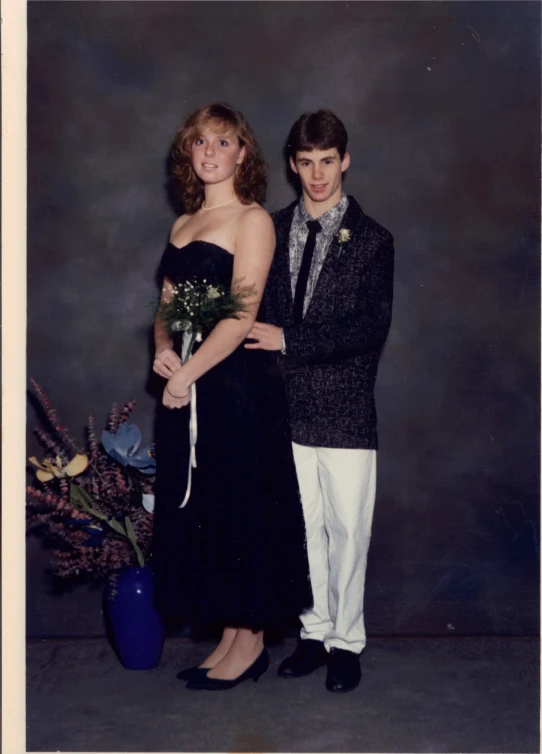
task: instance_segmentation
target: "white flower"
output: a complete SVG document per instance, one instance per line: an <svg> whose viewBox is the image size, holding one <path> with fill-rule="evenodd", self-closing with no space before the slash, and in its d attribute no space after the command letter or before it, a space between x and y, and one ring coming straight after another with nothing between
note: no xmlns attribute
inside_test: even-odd
<svg viewBox="0 0 542 754"><path fill-rule="evenodd" d="M201 332L198 331L195 338L196 342L201 342L202 340L202 336Z"/></svg>
<svg viewBox="0 0 542 754"><path fill-rule="evenodd" d="M340 258L343 250L343 246L350 241L351 237L351 231L346 228L342 228L337 232L336 236L339 242L339 247L338 254L337 258Z"/></svg>
<svg viewBox="0 0 542 754"><path fill-rule="evenodd" d="M340 244L342 244L346 243L351 240L351 231L346 228L342 228L338 231L337 236L338 240Z"/></svg>
<svg viewBox="0 0 542 754"><path fill-rule="evenodd" d="M172 331L183 331L189 329L190 325L190 322L186 320L179 320L172 323L171 328Z"/></svg>
<svg viewBox="0 0 542 754"><path fill-rule="evenodd" d="M211 299L216 299L220 297L220 292L213 286L208 286L208 297Z"/></svg>
<svg viewBox="0 0 542 754"><path fill-rule="evenodd" d="M142 504L144 509L149 513L153 513L154 510L155 498L154 494L142 494Z"/></svg>

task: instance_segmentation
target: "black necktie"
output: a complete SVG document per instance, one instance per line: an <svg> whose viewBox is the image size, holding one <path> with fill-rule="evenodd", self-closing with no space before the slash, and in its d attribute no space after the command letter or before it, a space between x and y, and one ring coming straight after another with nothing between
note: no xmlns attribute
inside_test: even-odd
<svg viewBox="0 0 542 754"><path fill-rule="evenodd" d="M309 232L303 252L302 262L296 284L293 309L294 323L299 325L302 321L303 317L304 302L310 269L316 243L316 236L323 229L317 220L311 220L306 222Z"/></svg>

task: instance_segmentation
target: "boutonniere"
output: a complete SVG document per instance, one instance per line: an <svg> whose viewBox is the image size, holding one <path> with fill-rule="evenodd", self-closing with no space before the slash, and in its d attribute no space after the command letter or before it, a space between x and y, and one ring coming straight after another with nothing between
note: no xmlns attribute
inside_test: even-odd
<svg viewBox="0 0 542 754"><path fill-rule="evenodd" d="M339 242L338 259L341 255L343 250L343 246L351 240L351 231L346 228L342 228L337 232L336 236Z"/></svg>

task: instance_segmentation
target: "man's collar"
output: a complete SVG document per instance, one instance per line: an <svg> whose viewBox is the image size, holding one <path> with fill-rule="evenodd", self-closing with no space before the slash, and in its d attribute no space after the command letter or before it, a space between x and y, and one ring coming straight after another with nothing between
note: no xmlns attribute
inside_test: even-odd
<svg viewBox="0 0 542 754"><path fill-rule="evenodd" d="M338 214L344 213L348 205L348 196L343 192L341 199L332 207L316 219L323 225L330 221L334 221L337 215ZM305 222L315 219L306 210L303 197L301 197L298 205L301 219Z"/></svg>

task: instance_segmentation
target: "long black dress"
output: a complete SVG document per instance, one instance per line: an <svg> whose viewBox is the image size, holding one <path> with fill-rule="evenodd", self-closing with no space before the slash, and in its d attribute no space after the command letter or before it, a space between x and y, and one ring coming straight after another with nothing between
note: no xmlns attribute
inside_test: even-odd
<svg viewBox="0 0 542 754"><path fill-rule="evenodd" d="M285 396L274 354L261 350L247 350L241 345L227 358L207 372L196 382L198 434L196 449L197 467L193 469L191 495L184 509L179 508L186 491L189 455L189 408L169 409L159 405L156 427L157 473L153 556L156 605L165 617L205 624L217 624L260 629L290 620L312 604L303 518L290 440ZM197 279L230 287L233 269L233 255L211 242L195 241L180 249L169 243L162 259L161 274L173 282Z"/></svg>

